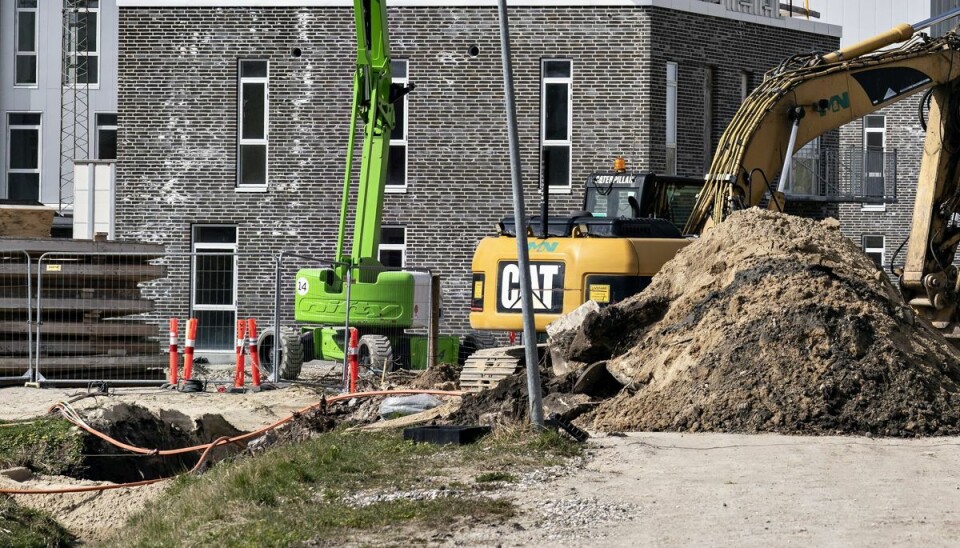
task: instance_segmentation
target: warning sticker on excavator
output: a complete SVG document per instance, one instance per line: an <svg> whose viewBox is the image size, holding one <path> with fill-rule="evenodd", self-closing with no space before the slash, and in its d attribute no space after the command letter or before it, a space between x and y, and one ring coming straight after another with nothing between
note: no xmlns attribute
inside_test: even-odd
<svg viewBox="0 0 960 548"><path fill-rule="evenodd" d="M474 282L473 299L481 299L483 296L483 281L479 280Z"/></svg>
<svg viewBox="0 0 960 548"><path fill-rule="evenodd" d="M609 303L611 293L609 284L595 284L589 286L589 299L597 302L598 303Z"/></svg>

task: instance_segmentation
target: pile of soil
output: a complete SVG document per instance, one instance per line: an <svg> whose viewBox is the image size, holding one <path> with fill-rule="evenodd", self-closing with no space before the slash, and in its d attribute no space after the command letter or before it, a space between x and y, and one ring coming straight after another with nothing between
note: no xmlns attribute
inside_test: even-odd
<svg viewBox="0 0 960 548"><path fill-rule="evenodd" d="M459 378L462 367L453 364L439 363L432 367L427 369L420 373L411 383L411 387L421 389L450 390L455 390L459 389Z"/></svg>
<svg viewBox="0 0 960 548"><path fill-rule="evenodd" d="M897 436L960 434L960 354L937 331L915 317L886 277L854 243L840 234L835 221L816 221L755 209L739 212L682 251L661 270L644 293L586 317L572 345L571 358L584 362L608 359L608 370L627 387L619 394L599 406L593 426L606 431L624 430L875 434Z"/></svg>

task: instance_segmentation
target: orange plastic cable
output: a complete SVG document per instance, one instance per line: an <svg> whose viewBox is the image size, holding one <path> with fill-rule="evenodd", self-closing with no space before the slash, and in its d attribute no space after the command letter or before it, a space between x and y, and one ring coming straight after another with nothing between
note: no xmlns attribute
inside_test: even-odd
<svg viewBox="0 0 960 548"><path fill-rule="evenodd" d="M118 484L74 487L41 489L0 489L0 494L60 494L101 491L125 488L130 488L148 485L171 479L180 475L180 474L169 477ZM214 441L210 445L201 455L198 461L187 473L194 473L198 471L207 458L211 450L218 445L225 445L230 442L228 437L221 437Z"/></svg>
<svg viewBox="0 0 960 548"><path fill-rule="evenodd" d="M70 408L63 402L54 405L49 411L58 411L70 422L91 434L117 447L138 454L168 456L203 450L198 463L187 473L194 473L206 459L210 451L216 446L245 441L285 424L298 415L311 411L323 405L322 401L303 408L286 417L252 432L232 437L222 437L208 444L169 450L146 449L123 443L89 426ZM172 478L161 478L114 485L45 489L0 489L0 494L55 494L97 491L144 486ZM383 395L425 394L447 396L462 396L465 392L457 391L425 390L382 390L335 395L325 400L327 404L345 400Z"/></svg>

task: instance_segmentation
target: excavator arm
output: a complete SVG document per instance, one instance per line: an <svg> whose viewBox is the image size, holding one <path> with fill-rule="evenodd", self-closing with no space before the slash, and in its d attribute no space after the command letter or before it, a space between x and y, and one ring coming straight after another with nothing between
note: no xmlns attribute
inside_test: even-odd
<svg viewBox="0 0 960 548"><path fill-rule="evenodd" d="M702 194L686 227L686 233L696 234L720 221L733 210L760 204L778 179L786 156L791 155L815 138L852 121L932 87L952 82L960 75L960 38L952 34L932 41L921 36L898 49L867 54L845 61L825 62L836 54L808 59L801 67L783 69L771 75L748 96L720 139ZM798 125L795 140L790 140L794 124Z"/></svg>
<svg viewBox="0 0 960 548"><path fill-rule="evenodd" d="M747 98L722 136L702 191L685 230L694 235L723 220L733 210L760 204L769 195L771 208L783 208L782 197L772 185L780 178L784 159L818 136L920 92L930 89L930 108L908 245L900 283L904 297L918 312L951 339L960 340L960 325L956 321L960 280L956 268L952 265L960 236L960 172L960 37L954 31L934 40L921 35L894 49L877 49L911 38L916 27L901 25L884 34L851 47L825 56L796 59L773 73Z"/></svg>

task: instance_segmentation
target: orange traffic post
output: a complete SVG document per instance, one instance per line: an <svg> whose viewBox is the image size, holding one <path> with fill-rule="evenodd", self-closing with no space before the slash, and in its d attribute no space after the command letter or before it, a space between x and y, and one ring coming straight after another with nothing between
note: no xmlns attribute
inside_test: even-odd
<svg viewBox="0 0 960 548"><path fill-rule="evenodd" d="M247 327L249 351L251 359L251 365L252 381L254 390L259 390L261 386L260 365L257 343L257 326L255 317L247 319Z"/></svg>
<svg viewBox="0 0 960 548"><path fill-rule="evenodd" d="M236 354L236 364L234 385L230 392L243 392L244 388L245 366L245 358L244 354L246 322L243 320L237 320L237 327Z"/></svg>
<svg viewBox="0 0 960 548"><path fill-rule="evenodd" d="M196 318L188 319L184 353L184 367L183 378L186 380L192 380L192 372L194 357L194 351L197 329L198 320Z"/></svg>
<svg viewBox="0 0 960 548"><path fill-rule="evenodd" d="M177 340L178 338L178 320L175 318L170 318L169 323L169 385L177 386L179 375L179 360Z"/></svg>
<svg viewBox="0 0 960 548"><path fill-rule="evenodd" d="M356 393L356 386L358 379L359 372L358 355L358 330L352 327L348 329L350 334L348 350L349 360L349 393Z"/></svg>

